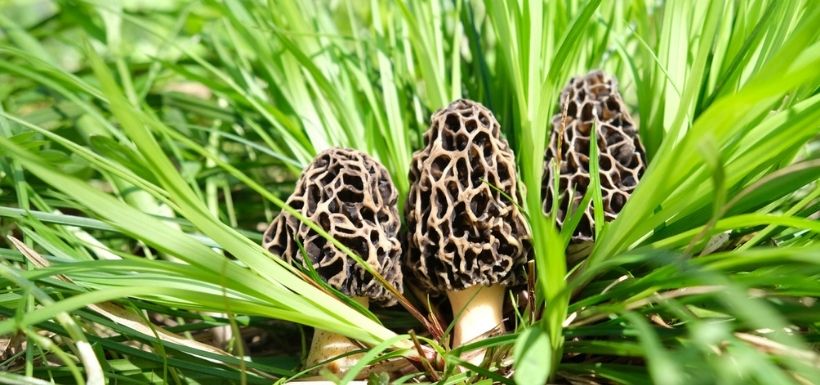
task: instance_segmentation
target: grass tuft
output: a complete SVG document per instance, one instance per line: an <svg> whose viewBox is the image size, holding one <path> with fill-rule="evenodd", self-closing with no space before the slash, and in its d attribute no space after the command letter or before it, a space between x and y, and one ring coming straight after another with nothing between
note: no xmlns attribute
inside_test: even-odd
<svg viewBox="0 0 820 385"><path fill-rule="evenodd" d="M460 383L732 383L791 384L819 383L817 346L819 317L814 310L820 292L820 124L820 8L811 0L701 2L667 1L357 1L235 0L114 2L49 0L0 4L0 383L282 383L308 375L302 363L311 327L319 327L362 341L366 358L338 381L348 382L372 364L409 357L394 378L373 375L373 381ZM534 236L529 288L509 293L508 333L451 350L446 343L447 307L438 300L408 295L401 308L360 311L334 291L310 281L315 272L289 266L259 246L260 233L280 210L298 214L284 204L301 170L315 154L333 145L361 149L384 164L397 187L402 207L409 188L409 163L433 112L460 97L478 100L494 112L514 149L525 194L522 206ZM636 121L648 156L648 169L617 219L604 225L598 177L582 200L595 208L595 243L588 258L568 272L565 248L580 217L572 212L560 232L551 215L543 215L540 195L546 142L563 84L595 68L613 75ZM460 360L461 352L488 348L487 361L479 367ZM338 246L343 246L315 224L300 218ZM590 158L600 152L594 139Z"/></svg>

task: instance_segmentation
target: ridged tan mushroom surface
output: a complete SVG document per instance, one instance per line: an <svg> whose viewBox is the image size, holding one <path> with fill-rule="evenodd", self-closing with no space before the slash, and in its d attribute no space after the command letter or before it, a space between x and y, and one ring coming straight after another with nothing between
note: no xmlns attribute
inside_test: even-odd
<svg viewBox="0 0 820 385"><path fill-rule="evenodd" d="M560 170L558 196L561 202L557 216L558 223L562 225L570 206L575 210L584 210L584 214L573 236L573 242L591 241L594 233L593 205L578 208L590 183L589 158L591 128L597 126L596 132L599 154L598 158L605 220L613 220L621 210L637 184L645 168L645 153L639 138L636 126L618 92L616 82L601 71L593 71L585 76L572 79L560 95L560 113L554 116L549 147L546 152L542 185L542 198L544 202L544 213L550 213L553 205L553 175L548 163L554 158L560 159L559 166ZM568 198L571 189L573 192L571 202Z"/></svg>
<svg viewBox="0 0 820 385"><path fill-rule="evenodd" d="M397 191L384 167L364 153L355 150L334 148L320 153L303 172L287 202L292 207L315 222L331 235L360 256L401 291L402 274L400 262L401 244L398 235L400 224L396 205ZM356 262L293 216L283 211L274 220L264 235L263 246L291 263L302 264L302 258L297 242L301 242L316 271L332 286L350 296L368 297L373 301L388 306L395 303L393 296Z"/></svg>
<svg viewBox="0 0 820 385"><path fill-rule="evenodd" d="M520 199L516 177L514 155L505 139L500 137L500 125L488 109L476 102L460 99L434 114L429 130L424 135L425 148L414 154L410 172L411 187L405 209L408 228L406 271L413 274L419 284L427 290L440 293L451 290L459 290L475 285L510 284L519 279L514 270L526 261L530 242L530 237L522 215L516 206Z"/></svg>

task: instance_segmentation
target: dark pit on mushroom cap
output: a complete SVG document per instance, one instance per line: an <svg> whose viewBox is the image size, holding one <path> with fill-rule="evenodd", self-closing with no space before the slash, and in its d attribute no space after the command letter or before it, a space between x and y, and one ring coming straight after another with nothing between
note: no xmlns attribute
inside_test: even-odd
<svg viewBox="0 0 820 385"><path fill-rule="evenodd" d="M405 209L408 228L406 269L425 290L440 293L478 285L511 284L518 283L520 266L526 261L530 245L530 236L522 214L515 205L520 201L516 177L514 154L505 139L500 137L500 126L491 112L479 103L462 99L433 114L430 128L424 135L425 148L414 154L410 170L411 187Z"/></svg>
<svg viewBox="0 0 820 385"><path fill-rule="evenodd" d="M320 153L304 171L286 203L306 217L314 221L336 239L356 253L398 289L402 289L402 275L400 262L401 244L398 235L400 223L396 206L397 192L385 168L376 161L363 153L355 150L334 148ZM274 220L264 235L263 246L290 263L301 265L302 257L296 241L301 242L317 273L335 288L350 296L365 297L386 306L395 304L395 298L367 272L352 259L292 215L282 211Z"/></svg>
<svg viewBox="0 0 820 385"><path fill-rule="evenodd" d="M597 126L596 134L599 152L598 160L605 219L609 221L616 217L635 188L645 169L645 153L639 138L637 128L618 92L616 82L601 71L594 71L581 78L573 78L564 89L560 98L560 112L554 116L549 146L545 154L542 189L543 211L548 214L553 208L553 176L549 163L552 158L560 159L559 166L560 170L558 196L561 202L557 215L558 224L562 225L569 210L585 210L573 236L573 242L591 241L594 234L593 206L578 208L590 183L589 166L590 136L592 127ZM569 198L569 190L573 191L571 202Z"/></svg>

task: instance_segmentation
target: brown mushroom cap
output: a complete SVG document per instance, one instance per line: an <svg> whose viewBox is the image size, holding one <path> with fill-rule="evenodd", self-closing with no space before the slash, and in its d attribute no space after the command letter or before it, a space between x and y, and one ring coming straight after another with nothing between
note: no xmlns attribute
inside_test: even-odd
<svg viewBox="0 0 820 385"><path fill-rule="evenodd" d="M581 78L572 78L560 97L561 112L553 117L553 127L550 138L550 144L546 152L542 185L543 211L548 214L553 208L553 176L549 163L552 158L560 159L559 191L558 196L561 201L557 215L558 224L562 225L569 208L585 210L573 236L573 242L591 241L594 234L593 206L578 208L590 182L589 168L590 130L597 124L596 132L599 154L598 158L605 220L613 220L620 211L636 186L645 168L645 153L637 132L637 128L617 90L616 81L599 71L594 71ZM568 189L574 190L572 200L568 201Z"/></svg>
<svg viewBox="0 0 820 385"><path fill-rule="evenodd" d="M286 203L316 223L336 239L356 253L389 281L392 285L401 290L402 274L399 259L401 252L401 245L398 235L400 224L396 206L397 192L385 168L376 161L363 153L355 150L334 148L320 153L303 172ZM388 307L396 302L394 297L370 274L344 253L290 214L282 211L274 220L264 234L263 246L290 263L302 264L302 256L296 241L301 242L317 273L335 288L350 296L367 297Z"/></svg>
<svg viewBox="0 0 820 385"><path fill-rule="evenodd" d="M408 255L405 262L406 269L424 289L434 292L459 290L476 285L511 284L520 282L519 266L525 263L530 245L530 236L522 214L515 205L519 202L514 155L505 139L500 137L500 125L488 109L476 102L460 99L434 114L430 128L424 135L426 147L413 155L410 173L411 188L405 209L408 228Z"/></svg>

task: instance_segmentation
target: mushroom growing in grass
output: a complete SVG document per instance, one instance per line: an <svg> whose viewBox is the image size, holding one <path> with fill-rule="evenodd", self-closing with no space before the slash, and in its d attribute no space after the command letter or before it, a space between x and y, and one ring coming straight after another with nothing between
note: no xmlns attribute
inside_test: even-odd
<svg viewBox="0 0 820 385"><path fill-rule="evenodd" d="M553 210L553 175L550 160L557 159L559 167L558 197L560 201L556 215L559 226L563 225L569 211L583 210L583 214L573 235L569 251L587 249L594 236L594 214L592 202L584 207L579 207L590 183L590 141L592 128L596 127L599 172L603 206L604 220L609 221L615 219L636 186L645 168L645 153L634 122L628 112L614 80L600 71L593 71L583 77L571 79L560 95L560 112L554 116L549 146L546 150L542 186L543 211L548 214Z"/></svg>
<svg viewBox="0 0 820 385"><path fill-rule="evenodd" d="M530 246L529 231L517 206L519 200L514 155L505 139L500 136L500 125L489 110L476 102L462 99L433 114L431 126L424 136L425 148L414 154L410 171L411 188L405 209L408 231L405 271L425 290L435 293L446 293L452 306L455 323L452 343L454 347L482 339L495 332L503 331L502 307L506 285L522 283L522 274ZM462 357L474 364L480 364L485 353L479 350Z"/></svg>
<svg viewBox="0 0 820 385"><path fill-rule="evenodd" d="M402 289L402 275L400 263L401 245L398 235L400 223L397 211L397 191L384 167L364 153L354 150L334 148L320 153L303 172L286 204L316 223L324 230L359 256L398 290ZM290 263L298 265L308 262L329 285L347 295L366 307L371 301L388 307L397 301L373 276L330 242L293 216L283 211L274 220L264 234L263 246ZM312 366L361 348L343 336L316 329L306 364ZM356 354L332 361L326 366L332 373L341 374L357 362L360 355ZM308 261L304 261L298 244L301 244Z"/></svg>

